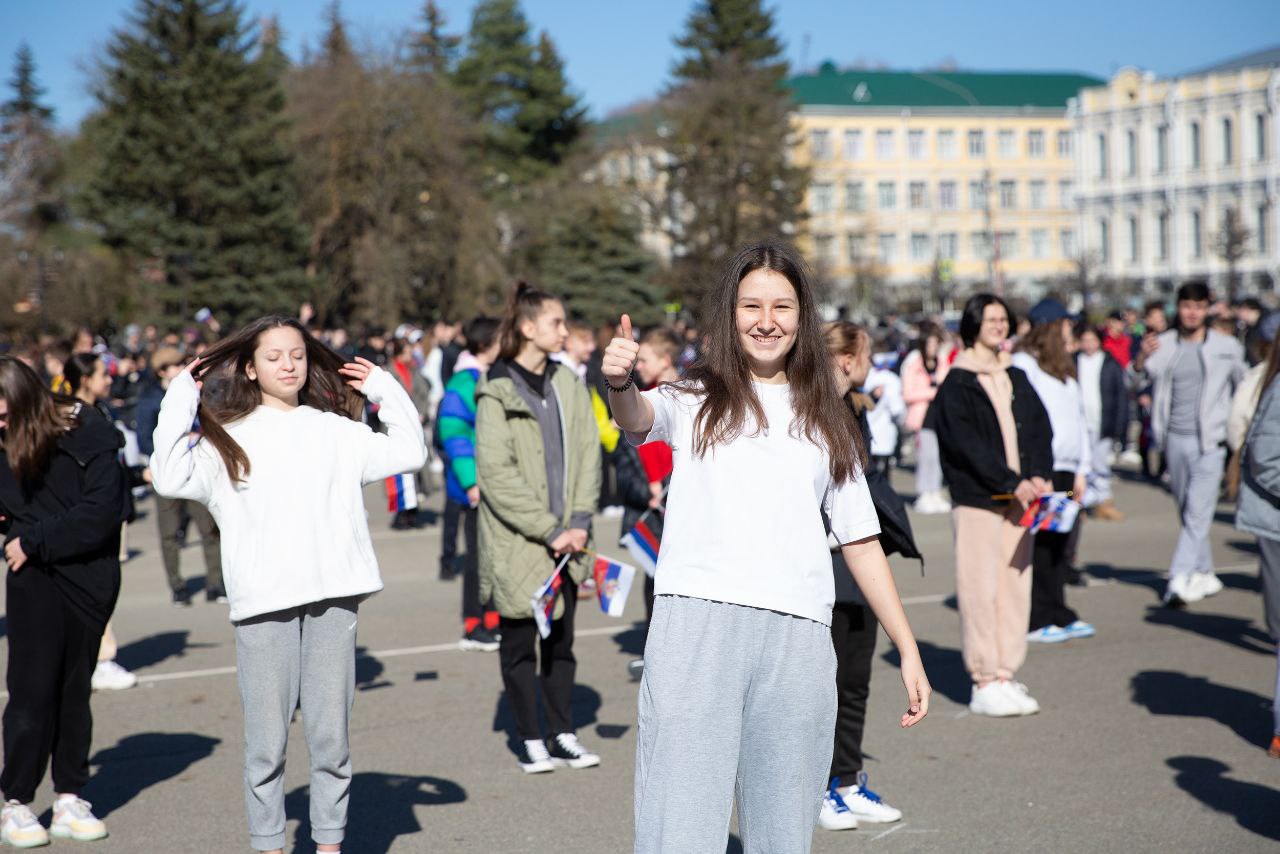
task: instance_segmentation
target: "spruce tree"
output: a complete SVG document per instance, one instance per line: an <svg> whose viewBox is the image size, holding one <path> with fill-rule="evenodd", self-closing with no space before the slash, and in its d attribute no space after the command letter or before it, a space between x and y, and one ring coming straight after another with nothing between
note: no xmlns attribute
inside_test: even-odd
<svg viewBox="0 0 1280 854"><path fill-rule="evenodd" d="M54 186L58 158L52 127L53 110L42 103L44 91L37 82L34 56L29 46L23 43L15 55L14 77L9 81L12 96L0 104L0 227L6 226L21 237L34 239L61 216L61 207Z"/></svg>
<svg viewBox="0 0 1280 854"><path fill-rule="evenodd" d="M304 256L305 236L298 219L291 156L286 144L279 56L258 57L240 6L231 0L137 0L130 23L109 45L98 97L102 106L95 131L102 138L102 157L85 193L85 205L109 244L127 252L135 264L148 264L164 273L150 294L151 312L170 323L185 323L200 306L208 305L233 324L273 310L292 313L305 292Z"/></svg>
<svg viewBox="0 0 1280 854"><path fill-rule="evenodd" d="M670 156L667 187L673 226L670 233L676 253L671 272L673 289L696 305L699 293L714 281L720 261L746 242L794 232L803 221L802 204L809 172L790 163L792 101L782 84L788 72L781 45L773 33L772 14L757 0L703 0L697 4L676 44L684 53L675 68L675 80L665 96L662 110L670 133L664 142Z"/></svg>
<svg viewBox="0 0 1280 854"><path fill-rule="evenodd" d="M422 29L411 34L406 63L409 70L415 73L427 75L444 75L451 72L462 40L460 36L445 32L446 20L435 0L426 0L421 15Z"/></svg>

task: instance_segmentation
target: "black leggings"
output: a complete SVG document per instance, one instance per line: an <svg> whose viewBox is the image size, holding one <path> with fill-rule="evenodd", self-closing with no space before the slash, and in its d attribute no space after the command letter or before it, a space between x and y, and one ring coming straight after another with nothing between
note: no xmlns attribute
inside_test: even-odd
<svg viewBox="0 0 1280 854"><path fill-rule="evenodd" d="M52 755L52 777L56 793L78 794L89 778L88 758L92 740L91 681L104 627L91 625L65 601L48 569L29 566L16 573L7 571L8 701L3 714L4 769L0 776L0 787L6 800L31 803Z"/></svg>
<svg viewBox="0 0 1280 854"><path fill-rule="evenodd" d="M1065 627L1076 621L1079 616L1065 604L1065 588L1070 569L1068 550L1071 534L1042 531L1033 534L1032 569L1032 591L1029 630L1034 631L1050 625ZM1055 470L1053 474L1053 485L1055 490L1064 491L1072 489L1075 474Z"/></svg>
<svg viewBox="0 0 1280 854"><path fill-rule="evenodd" d="M574 732L571 707L572 691L576 674L576 660L572 648L574 636L574 619L577 601L577 585L567 578L567 571L560 592L564 607L563 617L553 622L549 637L540 639L534 619L519 619L501 618L500 664L506 696L515 716L519 737L523 740L535 740L542 737L537 715L535 675L540 655L541 687L551 736Z"/></svg>
<svg viewBox="0 0 1280 854"><path fill-rule="evenodd" d="M837 682L838 704L831 778L841 777L844 785L854 784L862 766L863 755L861 749L872 664L876 642L878 622L869 606L850 603L837 603L833 609L831 625L832 640L837 659Z"/></svg>

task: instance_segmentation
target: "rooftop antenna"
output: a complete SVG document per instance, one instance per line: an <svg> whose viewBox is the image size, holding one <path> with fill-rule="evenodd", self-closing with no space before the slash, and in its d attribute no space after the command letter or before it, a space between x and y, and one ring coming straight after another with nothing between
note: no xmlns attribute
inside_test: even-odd
<svg viewBox="0 0 1280 854"><path fill-rule="evenodd" d="M802 74L808 71L808 58L811 36L807 31L802 37L801 51L799 65L799 70Z"/></svg>

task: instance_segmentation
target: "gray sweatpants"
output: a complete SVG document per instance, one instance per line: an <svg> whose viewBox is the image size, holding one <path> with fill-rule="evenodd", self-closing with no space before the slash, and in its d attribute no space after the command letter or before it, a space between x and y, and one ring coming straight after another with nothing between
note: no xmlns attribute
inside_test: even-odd
<svg viewBox="0 0 1280 854"><path fill-rule="evenodd" d="M725 851L735 799L744 854L808 854L832 757L836 709L836 661L829 628L814 621L767 610L665 594L656 598L645 654L645 667L639 695L639 727L635 779L635 853L640 854L702 854Z"/></svg>
<svg viewBox="0 0 1280 854"><path fill-rule="evenodd" d="M1195 572L1214 572L1214 566L1209 537L1222 481L1225 459L1225 449L1216 448L1208 453L1202 453L1199 437L1169 434L1164 447L1171 488L1179 509L1181 528L1169 569L1170 581L1179 576L1188 577Z"/></svg>
<svg viewBox="0 0 1280 854"><path fill-rule="evenodd" d="M284 771L288 733L294 710L300 706L310 759L310 814L312 839L318 844L338 844L344 839L351 772L349 724L355 689L355 647L358 598L333 599L246 619L235 625L238 678L245 720L245 798L252 847L261 852L285 847Z"/></svg>
<svg viewBox="0 0 1280 854"><path fill-rule="evenodd" d="M917 434L916 461L916 495L922 495L942 489L943 483L943 476L940 461L940 450L936 431L922 427Z"/></svg>

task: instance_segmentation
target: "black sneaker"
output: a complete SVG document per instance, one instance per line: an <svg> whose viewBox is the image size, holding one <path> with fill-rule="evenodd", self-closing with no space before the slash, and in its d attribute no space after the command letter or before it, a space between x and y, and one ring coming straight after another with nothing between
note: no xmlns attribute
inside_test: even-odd
<svg viewBox="0 0 1280 854"><path fill-rule="evenodd" d="M578 769L593 767L600 765L600 757L584 748L573 733L561 733L550 739L548 745L551 761L557 765Z"/></svg>
<svg viewBox="0 0 1280 854"><path fill-rule="evenodd" d="M470 632L465 633L463 637L459 642L459 648L464 651L472 651L493 652L499 650L499 641L491 633L481 626Z"/></svg>
<svg viewBox="0 0 1280 854"><path fill-rule="evenodd" d="M206 590L205 597L207 602L224 604L229 601L225 592L225 591L218 589L213 589L211 590Z"/></svg>
<svg viewBox="0 0 1280 854"><path fill-rule="evenodd" d="M518 762L522 770L527 774L547 773L553 771L556 766L556 762L552 760L543 741L539 739L522 741L520 752L517 756Z"/></svg>
<svg viewBox="0 0 1280 854"><path fill-rule="evenodd" d="M172 602L174 607L181 608L191 607L192 603L190 593L185 589L172 592Z"/></svg>
<svg viewBox="0 0 1280 854"><path fill-rule="evenodd" d="M414 526L408 514L404 511L400 511L395 514L390 526L392 530L409 530Z"/></svg>

